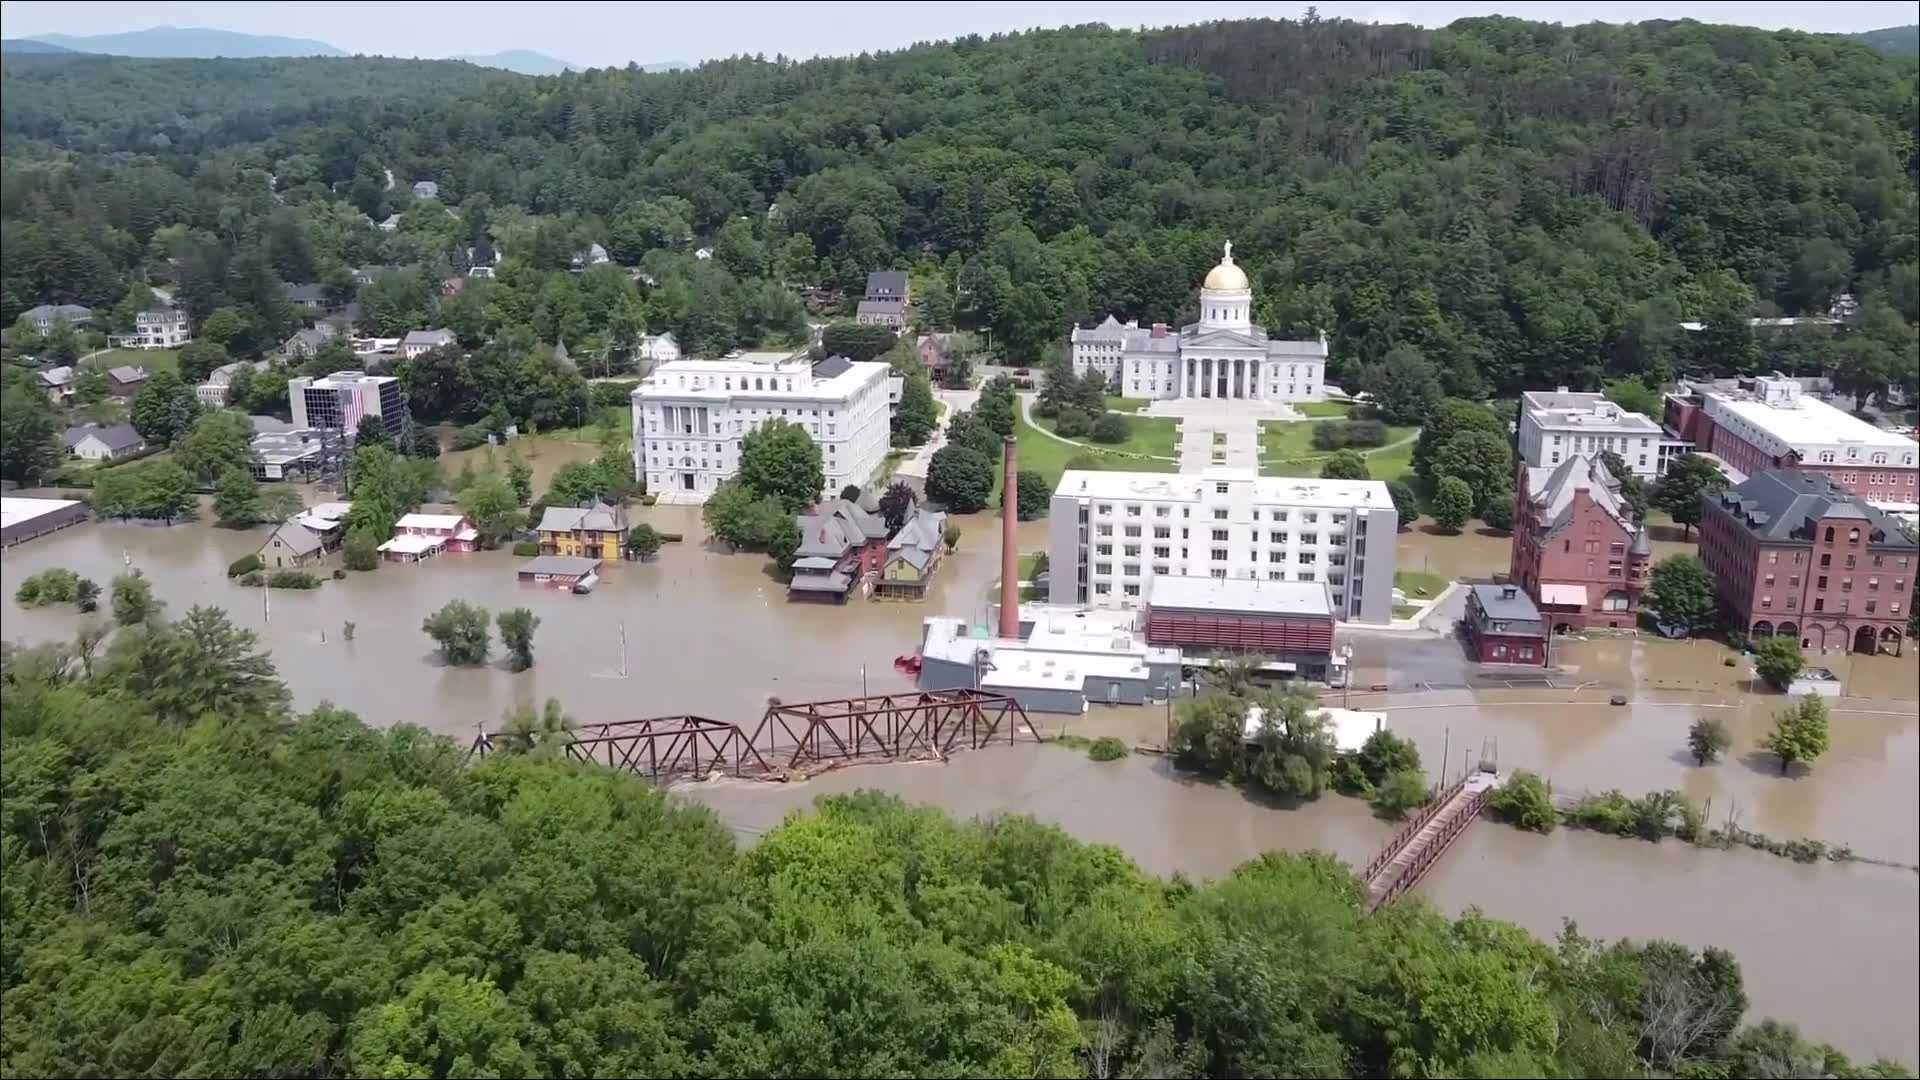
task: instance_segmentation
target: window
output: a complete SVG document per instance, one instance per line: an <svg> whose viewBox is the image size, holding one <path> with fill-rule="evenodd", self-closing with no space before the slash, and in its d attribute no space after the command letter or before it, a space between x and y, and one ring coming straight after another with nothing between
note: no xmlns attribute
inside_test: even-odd
<svg viewBox="0 0 1920 1080"><path fill-rule="evenodd" d="M1140 550L1140 545L1134 544L1124 545L1123 554L1129 557L1137 557Z"/></svg>
<svg viewBox="0 0 1920 1080"><path fill-rule="evenodd" d="M1170 573L1169 565L1164 564L1155 564L1152 571L1157 575L1166 575Z"/></svg>
<svg viewBox="0 0 1920 1080"><path fill-rule="evenodd" d="M1792 595L1787 595L1785 605L1788 610L1793 610L1797 609L1797 597Z"/></svg>
<svg viewBox="0 0 1920 1080"><path fill-rule="evenodd" d="M1269 551L1269 563L1280 563L1284 562L1284 553L1277 550Z"/></svg>
<svg viewBox="0 0 1920 1080"><path fill-rule="evenodd" d="M1139 563L1130 563L1123 564L1123 576L1130 577L1140 577L1140 568Z"/></svg>
<svg viewBox="0 0 1920 1080"><path fill-rule="evenodd" d="M1878 600L1869 598L1866 602L1865 607L1865 612L1872 615L1876 610Z"/></svg>
<svg viewBox="0 0 1920 1080"><path fill-rule="evenodd" d="M1217 508L1213 510L1213 520L1227 520L1228 516L1228 511L1224 508Z"/></svg>
<svg viewBox="0 0 1920 1080"><path fill-rule="evenodd" d="M1770 551L1768 554L1768 561L1769 565L1777 565L1778 561L1778 551Z"/></svg>
<svg viewBox="0 0 1920 1080"><path fill-rule="evenodd" d="M1110 594L1111 588L1110 584L1105 582L1096 582L1094 588L1095 593L1099 595L1106 595Z"/></svg>
<svg viewBox="0 0 1920 1080"><path fill-rule="evenodd" d="M1131 597L1138 597L1141 593L1141 585L1134 583L1126 583L1123 588L1124 595Z"/></svg>
<svg viewBox="0 0 1920 1080"><path fill-rule="evenodd" d="M1828 587L1828 576L1822 575L1817 578L1816 587L1818 590L1825 591Z"/></svg>
<svg viewBox="0 0 1920 1080"><path fill-rule="evenodd" d="M1165 506L1155 506L1155 517L1160 518L1166 518L1170 516L1170 508Z"/></svg>
<svg viewBox="0 0 1920 1080"><path fill-rule="evenodd" d="M1317 554L1310 552L1300 552L1298 555L1298 563L1305 565L1311 565L1317 563Z"/></svg>
<svg viewBox="0 0 1920 1080"><path fill-rule="evenodd" d="M1226 568L1215 568L1210 571L1210 576L1216 579L1225 579L1227 575Z"/></svg>
<svg viewBox="0 0 1920 1080"><path fill-rule="evenodd" d="M1767 574L1764 578L1764 584L1771 587L1775 582L1775 574Z"/></svg>
<svg viewBox="0 0 1920 1080"><path fill-rule="evenodd" d="M1164 526L1155 526L1153 535L1155 539L1169 539L1171 534L1170 527Z"/></svg>
<svg viewBox="0 0 1920 1080"><path fill-rule="evenodd" d="M1217 482L1215 488L1217 494L1229 494L1229 484L1226 482Z"/></svg>
<svg viewBox="0 0 1920 1080"><path fill-rule="evenodd" d="M1153 553L1154 557L1164 559L1170 557L1170 547L1163 545L1156 545L1153 549Z"/></svg>
<svg viewBox="0 0 1920 1080"><path fill-rule="evenodd" d="M1211 539L1216 542L1223 542L1228 539L1229 533L1227 529L1213 529L1211 532Z"/></svg>
<svg viewBox="0 0 1920 1080"><path fill-rule="evenodd" d="M1831 544L1835 539L1835 530L1832 526L1825 529L1824 541Z"/></svg>
<svg viewBox="0 0 1920 1080"><path fill-rule="evenodd" d="M1228 558L1228 550L1224 548L1213 548L1210 553L1213 561L1220 562L1225 562Z"/></svg>
<svg viewBox="0 0 1920 1080"><path fill-rule="evenodd" d="M1108 537L1112 536L1112 525L1101 524L1096 527L1096 535L1103 537Z"/></svg>
<svg viewBox="0 0 1920 1080"><path fill-rule="evenodd" d="M1816 612L1822 612L1825 610L1824 605L1824 598L1815 598L1813 610Z"/></svg>
<svg viewBox="0 0 1920 1080"><path fill-rule="evenodd" d="M1859 529L1849 529L1848 540L1848 544L1858 544L1860 540L1861 534Z"/></svg>
<svg viewBox="0 0 1920 1080"><path fill-rule="evenodd" d="M1109 557L1112 553L1112 545L1108 544L1100 544L1096 546L1096 554Z"/></svg>
<svg viewBox="0 0 1920 1080"><path fill-rule="evenodd" d="M1770 595L1763 595L1761 599L1761 607L1771 607L1773 599Z"/></svg>
<svg viewBox="0 0 1920 1080"><path fill-rule="evenodd" d="M1112 572L1112 564L1107 562L1095 563L1094 570L1095 574L1105 576L1111 576Z"/></svg>
<svg viewBox="0 0 1920 1080"><path fill-rule="evenodd" d="M1124 527L1124 536L1131 538L1138 538L1141 534L1141 528L1136 525L1129 525Z"/></svg>
<svg viewBox="0 0 1920 1080"><path fill-rule="evenodd" d="M1271 531L1269 534L1269 542L1273 544L1283 544L1287 542L1288 534L1280 531Z"/></svg>
<svg viewBox="0 0 1920 1080"><path fill-rule="evenodd" d="M1128 517L1139 517L1142 513L1142 507L1138 504L1129 504L1126 508L1126 512Z"/></svg>
<svg viewBox="0 0 1920 1080"><path fill-rule="evenodd" d="M1317 545L1319 542L1319 537L1317 533L1302 533L1300 538L1301 544L1312 545Z"/></svg>
<svg viewBox="0 0 1920 1080"><path fill-rule="evenodd" d="M1311 582L1316 580L1316 572L1312 570L1304 570L1299 572L1298 580L1305 582Z"/></svg>
<svg viewBox="0 0 1920 1080"><path fill-rule="evenodd" d="M1111 515L1113 512L1113 504L1102 503L1097 505L1096 509L1099 514L1104 515Z"/></svg>

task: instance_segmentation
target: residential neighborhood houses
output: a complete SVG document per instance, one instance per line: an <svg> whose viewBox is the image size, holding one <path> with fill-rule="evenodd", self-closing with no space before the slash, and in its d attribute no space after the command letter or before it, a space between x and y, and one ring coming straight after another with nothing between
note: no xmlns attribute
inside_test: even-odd
<svg viewBox="0 0 1920 1080"><path fill-rule="evenodd" d="M77 458L88 461L115 461L138 455L146 449L146 442L131 425L123 423L104 427L89 426L68 428L64 434L63 441L69 453Z"/></svg>

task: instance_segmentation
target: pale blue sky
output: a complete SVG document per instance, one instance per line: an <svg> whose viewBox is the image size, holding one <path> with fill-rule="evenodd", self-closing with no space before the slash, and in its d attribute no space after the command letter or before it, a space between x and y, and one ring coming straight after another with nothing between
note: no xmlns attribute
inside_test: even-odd
<svg viewBox="0 0 1920 1080"><path fill-rule="evenodd" d="M0 3L0 32L11 38L47 33L97 34L141 29L157 25L203 27L318 39L349 51L406 56L435 56L530 48L582 66L706 59L743 53L807 57L886 49L961 35L1097 22L1118 26L1164 25L1198 20L1201 11L1179 4L1122 2L926 3L700 3L696 4L520 2L396 3L271 3L193 2L82 3L9 0ZM1497 13L1548 21L1630 21L1683 18L1839 33L1915 22L1915 4L1908 2L1589 3L1428 3L1402 2L1318 3L1320 14L1369 21L1442 25L1462 17ZM1302 3L1239 3L1223 0L1204 7L1205 18L1296 17L1310 5Z"/></svg>

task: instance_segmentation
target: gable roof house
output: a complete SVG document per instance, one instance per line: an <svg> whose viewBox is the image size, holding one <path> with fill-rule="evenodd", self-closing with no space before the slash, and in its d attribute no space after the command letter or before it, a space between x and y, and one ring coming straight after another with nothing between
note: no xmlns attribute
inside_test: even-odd
<svg viewBox="0 0 1920 1080"><path fill-rule="evenodd" d="M607 251L600 243L591 243L585 248L575 252L571 258L571 268L575 270L582 270L591 266L607 264L611 261Z"/></svg>
<svg viewBox="0 0 1920 1080"><path fill-rule="evenodd" d="M437 199L439 195L439 189L436 181L429 180L416 181L412 186L412 192L416 198L427 199Z"/></svg>
<svg viewBox="0 0 1920 1080"><path fill-rule="evenodd" d="M875 590L882 595L923 599L934 572L945 550L944 535L948 519L946 513L916 506L901 528L887 544L887 555Z"/></svg>
<svg viewBox="0 0 1920 1080"><path fill-rule="evenodd" d="M442 329L412 330L401 340L400 349L403 358L411 360L426 352L455 343L455 337L450 330Z"/></svg>
<svg viewBox="0 0 1920 1080"><path fill-rule="evenodd" d="M282 351L291 359L308 359L313 357L325 346L335 340L339 331L332 324L321 323L312 328L300 330L294 334L283 344Z"/></svg>
<svg viewBox="0 0 1920 1080"><path fill-rule="evenodd" d="M323 559L328 546L324 535L292 520L280 524L257 551L263 564L272 568L297 567L305 566Z"/></svg>
<svg viewBox="0 0 1920 1080"><path fill-rule="evenodd" d="M880 570L886 556L887 532L883 518L852 501L838 498L821 502L809 513L795 517L803 539L795 555L788 599L815 599L843 603L850 589Z"/></svg>
<svg viewBox="0 0 1920 1080"><path fill-rule="evenodd" d="M117 398L131 398L136 396L145 388L152 373L148 368L136 366L115 366L106 372L109 396Z"/></svg>
<svg viewBox="0 0 1920 1080"><path fill-rule="evenodd" d="M308 283L306 284L283 284L283 291L290 304L309 312L325 312L333 310L338 306L323 285Z"/></svg>
<svg viewBox="0 0 1920 1080"><path fill-rule="evenodd" d="M537 528L541 555L583 556L611 561L622 558L624 544L630 527L625 508L597 500L585 507L547 506Z"/></svg>
<svg viewBox="0 0 1920 1080"><path fill-rule="evenodd" d="M903 270L872 271L868 276L865 295L856 310L856 323L873 325L886 325L898 331L906 325L906 310L910 300L908 276Z"/></svg>
<svg viewBox="0 0 1920 1080"><path fill-rule="evenodd" d="M83 460L94 461L117 460L143 452L146 447L143 437L129 424L123 423L106 427L89 426L68 428L63 435L63 441L69 453Z"/></svg>
<svg viewBox="0 0 1920 1080"><path fill-rule="evenodd" d="M1631 628L1637 619L1638 602L1648 583L1651 546L1642 523L1636 522L1620 491L1620 483L1598 458L1576 453L1552 467L1526 466L1520 472L1510 564L1511 577L1546 614L1556 631L1598 627Z"/></svg>

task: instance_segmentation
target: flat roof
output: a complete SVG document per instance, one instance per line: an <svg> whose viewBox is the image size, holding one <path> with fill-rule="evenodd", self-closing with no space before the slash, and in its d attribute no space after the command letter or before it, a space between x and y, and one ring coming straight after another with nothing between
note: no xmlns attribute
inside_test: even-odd
<svg viewBox="0 0 1920 1080"><path fill-rule="evenodd" d="M1309 715L1319 715L1326 720L1337 750L1343 752L1355 752L1361 749L1372 734L1385 729L1386 713L1372 712L1330 707L1326 708L1309 707ZM1258 735L1264 713L1259 705L1250 705L1245 715L1244 738L1251 740Z"/></svg>
<svg viewBox="0 0 1920 1080"><path fill-rule="evenodd" d="M79 500L32 498L34 497L0 497L0 528L8 527L53 513L69 507L82 505Z"/></svg>
<svg viewBox="0 0 1920 1080"><path fill-rule="evenodd" d="M1707 388L1706 393L1724 409L1745 422L1790 446L1859 446L1914 453L1915 440L1877 427L1823 401L1803 394L1788 405L1771 405L1749 396ZM1865 461L1849 461L1842 464L1867 465ZM1891 464L1913 464L1909 461L1894 460Z"/></svg>
<svg viewBox="0 0 1920 1080"><path fill-rule="evenodd" d="M1227 497L1244 496L1250 489L1254 502L1263 505L1290 505L1342 508L1394 508L1384 482L1375 480L1344 480L1260 476L1255 469L1212 467L1199 474L1171 474L1136 472L1066 470L1055 488L1055 496L1120 500L1197 502L1220 495L1216 488L1221 482L1231 486Z"/></svg>
<svg viewBox="0 0 1920 1080"><path fill-rule="evenodd" d="M1528 391L1522 394L1522 409L1540 428L1556 430L1587 430L1654 435L1663 433L1661 426L1643 414L1629 410L1598 393L1554 391Z"/></svg>
<svg viewBox="0 0 1920 1080"><path fill-rule="evenodd" d="M1323 582L1294 582L1251 579L1231 579L1185 575L1156 575L1149 579L1146 601L1148 607L1322 616L1331 618L1333 613L1327 584Z"/></svg>
<svg viewBox="0 0 1920 1080"><path fill-rule="evenodd" d="M1013 643L996 643L991 660L993 667L982 674L981 685L983 689L1002 687L1026 689L1065 689L1082 692L1088 679L1145 679L1149 669L1142 658L1129 655L1100 656L1083 653L1058 652L1038 649L1005 647Z"/></svg>
<svg viewBox="0 0 1920 1080"><path fill-rule="evenodd" d="M582 576L594 570L598 565L598 561L592 558L576 556L544 555L532 558L520 564L517 568L518 573L524 575L547 574L561 576Z"/></svg>

